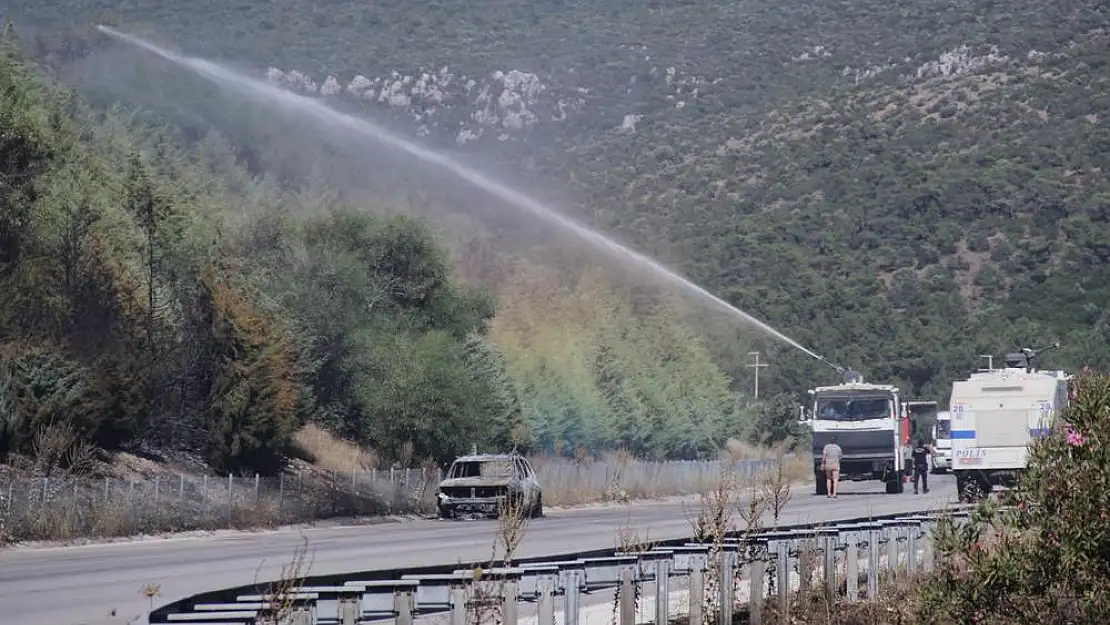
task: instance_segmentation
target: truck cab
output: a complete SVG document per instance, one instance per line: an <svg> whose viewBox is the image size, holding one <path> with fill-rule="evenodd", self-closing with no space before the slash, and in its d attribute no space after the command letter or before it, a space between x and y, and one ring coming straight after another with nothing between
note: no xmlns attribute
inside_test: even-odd
<svg viewBox="0 0 1110 625"><path fill-rule="evenodd" d="M801 411L801 420L812 433L812 449L816 494L827 494L826 476L820 465L825 445L834 439L843 451L840 467L841 481L883 481L889 494L904 492L905 476L909 475L911 423L896 386L865 383L857 372L848 371L842 384L810 388L811 403Z"/></svg>
<svg viewBox="0 0 1110 625"><path fill-rule="evenodd" d="M945 473L952 469L951 417L949 411L939 411L937 415L937 420L932 429L932 435L935 452L932 458L931 469L934 474Z"/></svg>

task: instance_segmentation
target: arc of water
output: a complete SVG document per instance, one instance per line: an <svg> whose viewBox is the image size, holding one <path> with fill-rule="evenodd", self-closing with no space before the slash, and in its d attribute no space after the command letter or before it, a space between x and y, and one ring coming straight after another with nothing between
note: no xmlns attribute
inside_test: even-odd
<svg viewBox="0 0 1110 625"><path fill-rule="evenodd" d="M318 100L282 89L206 60L173 52L139 37L99 24L99 30L112 37L145 50L187 69L215 83L266 103L286 107L324 124L338 125L348 130L401 150L422 161L441 167L492 195L549 223L559 226L600 249L623 259L632 261L773 337L834 368L842 369L764 322L732 305L662 264L544 205L537 200L451 158L415 144L367 120L336 111Z"/></svg>

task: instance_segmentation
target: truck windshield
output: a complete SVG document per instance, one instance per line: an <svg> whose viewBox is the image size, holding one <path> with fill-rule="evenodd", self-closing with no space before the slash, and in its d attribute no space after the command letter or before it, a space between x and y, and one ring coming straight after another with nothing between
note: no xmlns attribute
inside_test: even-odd
<svg viewBox="0 0 1110 625"><path fill-rule="evenodd" d="M951 436L951 421L946 419L944 420L938 420L936 424L936 432L937 430L936 439L949 439Z"/></svg>
<svg viewBox="0 0 1110 625"><path fill-rule="evenodd" d="M888 397L844 397L836 397L818 398L815 413L816 418L821 420L844 421L858 421L887 418L891 415L890 401Z"/></svg>

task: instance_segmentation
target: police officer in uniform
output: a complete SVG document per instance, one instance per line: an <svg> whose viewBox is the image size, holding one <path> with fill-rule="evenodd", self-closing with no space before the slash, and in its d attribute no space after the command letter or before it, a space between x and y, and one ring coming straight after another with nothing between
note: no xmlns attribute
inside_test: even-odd
<svg viewBox="0 0 1110 625"><path fill-rule="evenodd" d="M923 438L918 437L912 450L912 458L914 470L914 493L919 494L919 480L925 494L929 492L928 483L929 464L928 460L928 456L935 453L931 445L926 444Z"/></svg>

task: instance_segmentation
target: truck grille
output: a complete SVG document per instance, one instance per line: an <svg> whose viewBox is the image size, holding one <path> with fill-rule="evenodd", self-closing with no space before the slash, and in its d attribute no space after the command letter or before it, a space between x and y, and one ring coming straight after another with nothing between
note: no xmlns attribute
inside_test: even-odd
<svg viewBox="0 0 1110 625"><path fill-rule="evenodd" d="M834 435L843 452L845 460L856 458L864 459L875 458L892 458L894 453L894 431L889 430L843 430L832 432L814 432L812 436L814 458L818 458L822 455L824 447Z"/></svg>

